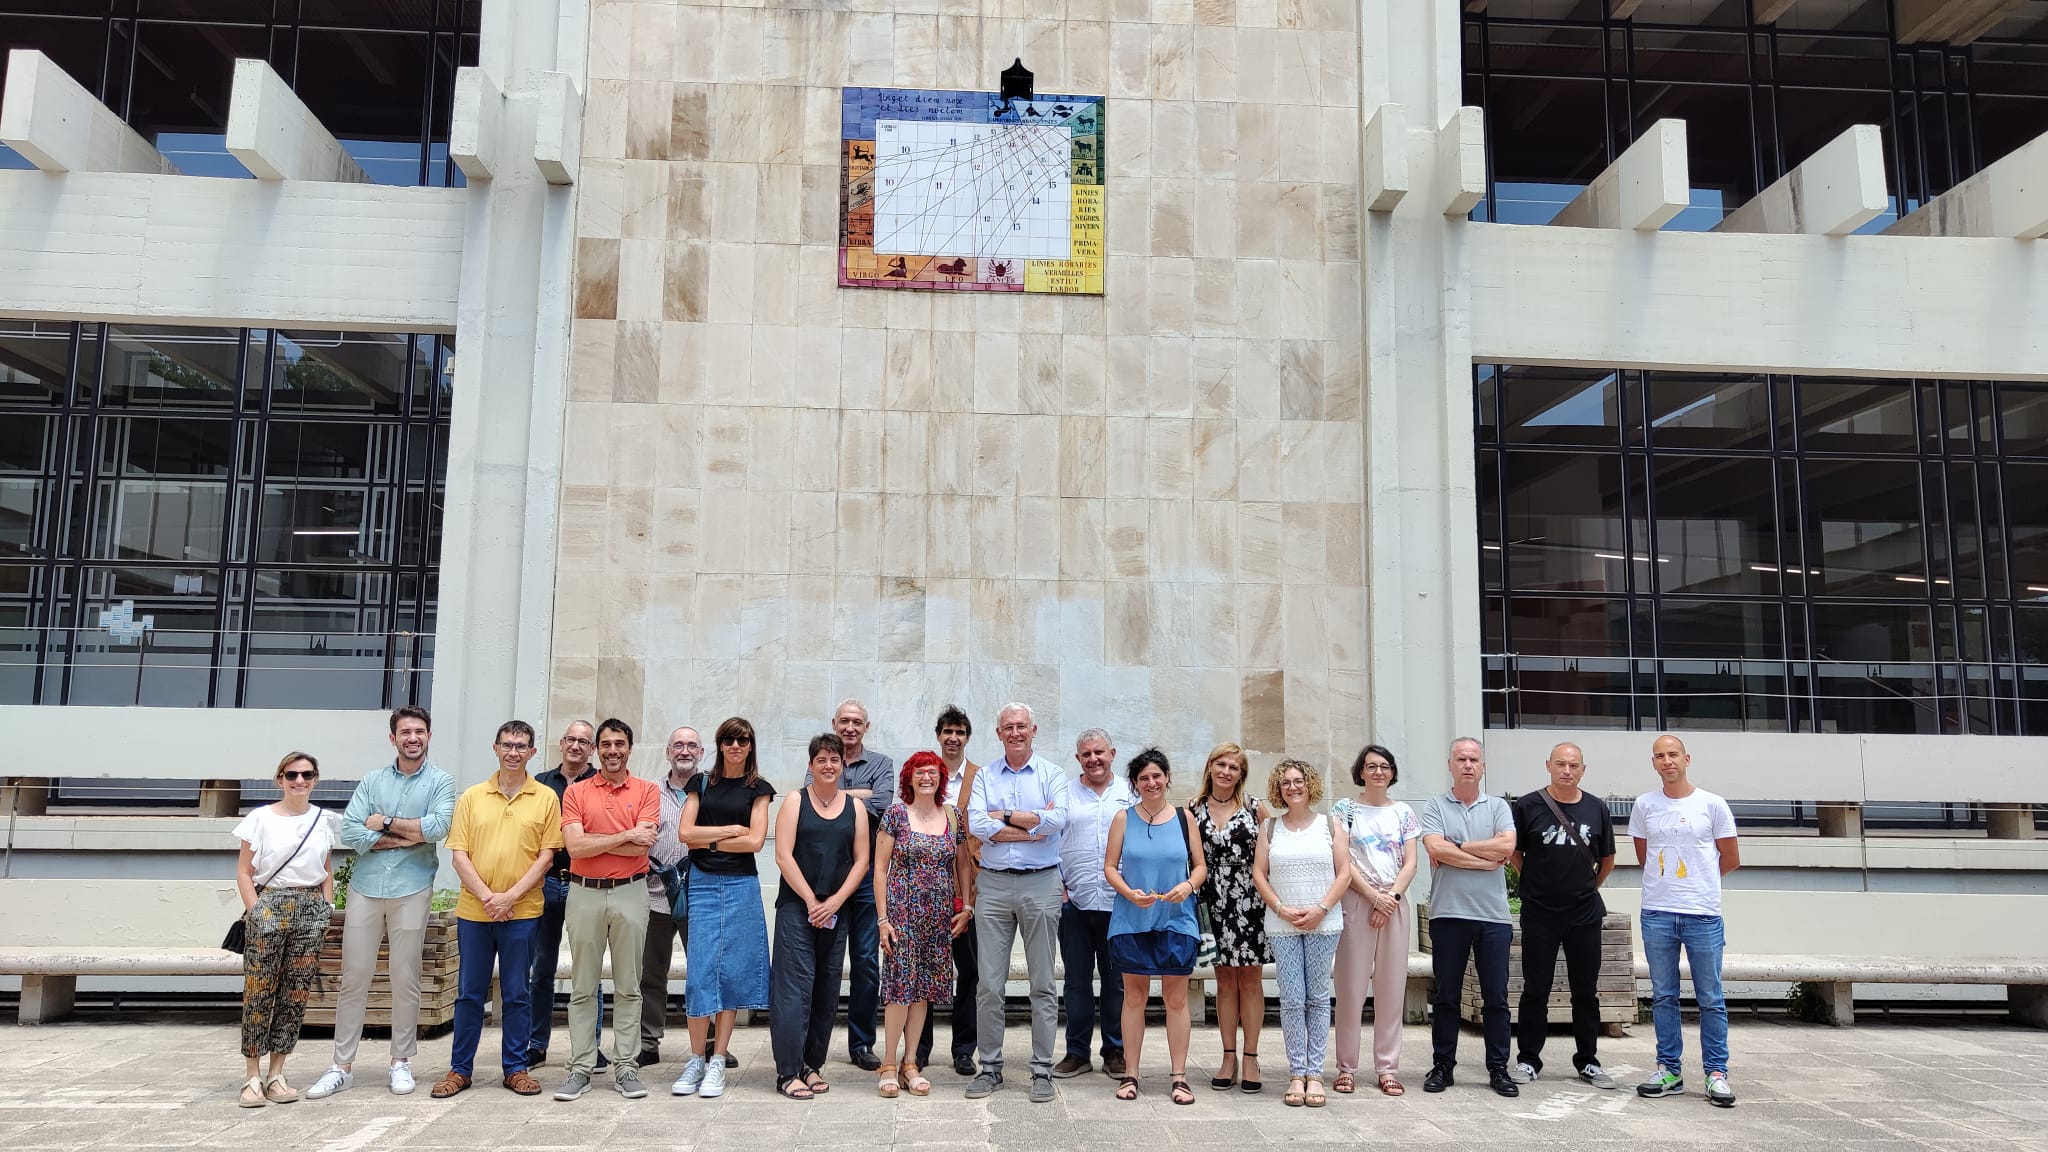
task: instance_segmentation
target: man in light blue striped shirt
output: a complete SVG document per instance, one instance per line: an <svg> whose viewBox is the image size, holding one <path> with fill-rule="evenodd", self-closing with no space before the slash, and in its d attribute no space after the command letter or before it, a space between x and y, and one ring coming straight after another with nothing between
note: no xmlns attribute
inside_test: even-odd
<svg viewBox="0 0 2048 1152"><path fill-rule="evenodd" d="M348 889L343 934L343 968L336 1008L334 1063L306 1093L308 1100L325 1098L350 1087L378 953L388 937L391 997L390 1088L394 1094L408 1094L416 1087L408 1062L416 1052L423 943L438 860L436 844L447 836L453 817L457 792L451 776L427 762L431 719L425 708L404 706L390 714L390 738L397 754L394 762L369 774L358 785L343 815L341 842L357 854Z"/></svg>

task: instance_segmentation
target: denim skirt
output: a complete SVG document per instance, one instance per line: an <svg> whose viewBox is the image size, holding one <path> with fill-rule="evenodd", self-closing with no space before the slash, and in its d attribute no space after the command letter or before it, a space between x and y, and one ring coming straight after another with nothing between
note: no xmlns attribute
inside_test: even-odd
<svg viewBox="0 0 2048 1152"><path fill-rule="evenodd" d="M691 1018L708 1017L727 1010L767 1010L770 1006L770 971L767 927L758 875L714 875L691 865L687 883L689 898L686 949L685 1012Z"/></svg>

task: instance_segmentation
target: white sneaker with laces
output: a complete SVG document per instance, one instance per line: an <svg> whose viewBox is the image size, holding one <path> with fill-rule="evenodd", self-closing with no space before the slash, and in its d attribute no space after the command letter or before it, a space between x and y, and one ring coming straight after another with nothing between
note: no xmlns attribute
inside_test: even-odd
<svg viewBox="0 0 2048 1152"><path fill-rule="evenodd" d="M693 1055L686 1064L681 1074L672 1086L672 1096L692 1096L697 1094L706 1074L706 1062L702 1057Z"/></svg>
<svg viewBox="0 0 2048 1152"><path fill-rule="evenodd" d="M352 1073L337 1066L330 1066L312 1086L305 1091L305 1098L312 1100L324 1099L349 1088L353 1085Z"/></svg>
<svg viewBox="0 0 2048 1152"><path fill-rule="evenodd" d="M1586 1064L1578 1073L1579 1079L1597 1088L1613 1090L1619 1086L1598 1062Z"/></svg>
<svg viewBox="0 0 2048 1152"><path fill-rule="evenodd" d="M393 1094L404 1095L412 1093L415 1089L416 1083L408 1062L402 1060L390 1066L390 1090Z"/></svg>
<svg viewBox="0 0 2048 1152"><path fill-rule="evenodd" d="M722 1096L726 1086L726 1071L723 1060L708 1063L696 1095L702 1098L714 1098Z"/></svg>
<svg viewBox="0 0 2048 1152"><path fill-rule="evenodd" d="M1528 1084L1534 1082L1538 1077L1538 1070L1532 1065L1526 1062L1517 1062L1509 1068L1510 1079L1517 1084Z"/></svg>

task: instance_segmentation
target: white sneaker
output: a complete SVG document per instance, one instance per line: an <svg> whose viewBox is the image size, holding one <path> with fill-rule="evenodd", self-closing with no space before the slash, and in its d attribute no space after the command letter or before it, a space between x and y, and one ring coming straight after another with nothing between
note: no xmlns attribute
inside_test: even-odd
<svg viewBox="0 0 2048 1152"><path fill-rule="evenodd" d="M707 1063L697 1094L700 1098L715 1098L723 1095L726 1084L726 1071L723 1060Z"/></svg>
<svg viewBox="0 0 2048 1152"><path fill-rule="evenodd" d="M310 1100L324 1099L352 1087L353 1081L352 1073L337 1066L330 1066L315 1083L306 1090L305 1097Z"/></svg>
<svg viewBox="0 0 2048 1152"><path fill-rule="evenodd" d="M390 1090L393 1094L402 1095L413 1093L417 1084L407 1061L402 1060L390 1066Z"/></svg>
<svg viewBox="0 0 2048 1152"><path fill-rule="evenodd" d="M672 1086L672 1096L689 1096L696 1095L706 1075L706 1062L702 1057L693 1055L686 1064L681 1074Z"/></svg>
<svg viewBox="0 0 2048 1152"><path fill-rule="evenodd" d="M1509 1072L1510 1079L1518 1085L1532 1083L1538 1078L1538 1070L1528 1062L1518 1062L1510 1067Z"/></svg>

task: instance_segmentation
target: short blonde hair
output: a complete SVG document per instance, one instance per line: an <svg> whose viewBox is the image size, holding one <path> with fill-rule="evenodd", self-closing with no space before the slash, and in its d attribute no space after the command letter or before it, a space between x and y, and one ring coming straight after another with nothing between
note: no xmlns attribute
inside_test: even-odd
<svg viewBox="0 0 2048 1152"><path fill-rule="evenodd" d="M1288 806L1282 795L1281 787L1285 774L1291 769L1301 771L1306 785L1308 805L1312 808L1323 800L1324 789L1321 776L1307 763L1298 759L1290 758L1281 760L1274 768L1268 782L1267 799L1276 809L1284 811Z"/></svg>
<svg viewBox="0 0 2048 1152"><path fill-rule="evenodd" d="M1206 758L1199 788L1196 797L1197 802L1212 799L1226 799L1216 793L1212 768L1215 762L1226 756L1234 757L1240 768L1240 778L1229 800L1238 801L1243 798L1249 769L1248 759L1242 747L1235 742L1223 742L1213 747Z"/></svg>

